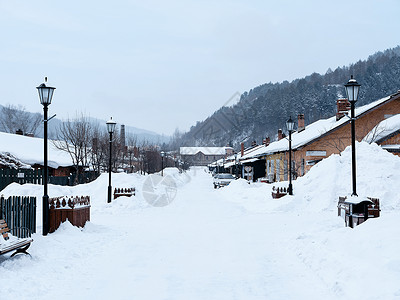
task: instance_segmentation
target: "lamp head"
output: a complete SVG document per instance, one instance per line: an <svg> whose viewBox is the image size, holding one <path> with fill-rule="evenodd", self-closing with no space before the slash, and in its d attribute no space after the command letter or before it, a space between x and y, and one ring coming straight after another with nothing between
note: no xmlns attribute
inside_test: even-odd
<svg viewBox="0 0 400 300"><path fill-rule="evenodd" d="M294 130L294 126L295 124L291 117L290 115L290 117L286 122L286 126L288 131L291 132Z"/></svg>
<svg viewBox="0 0 400 300"><path fill-rule="evenodd" d="M349 102L354 102L354 103L358 100L358 96L359 90L361 85L357 83L357 82L353 77L353 75L351 75L351 79L349 80L347 84L344 85Z"/></svg>
<svg viewBox="0 0 400 300"><path fill-rule="evenodd" d="M108 132L111 134L114 133L116 125L116 122L112 120L112 116L109 121L106 122Z"/></svg>
<svg viewBox="0 0 400 300"><path fill-rule="evenodd" d="M51 87L46 85L47 81L47 77L45 77L45 83L43 83L37 87L41 104L45 106L51 104L52 98L54 93L55 87Z"/></svg>

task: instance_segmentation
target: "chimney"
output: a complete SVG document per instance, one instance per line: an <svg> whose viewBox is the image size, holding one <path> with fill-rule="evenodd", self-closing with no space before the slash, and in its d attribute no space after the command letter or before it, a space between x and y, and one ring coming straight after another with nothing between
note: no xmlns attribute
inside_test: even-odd
<svg viewBox="0 0 400 300"><path fill-rule="evenodd" d="M244 155L244 144L242 141L241 146L241 157L245 156Z"/></svg>
<svg viewBox="0 0 400 300"><path fill-rule="evenodd" d="M125 131L125 126L123 123L120 128L120 134L121 144L122 148L125 148L126 144Z"/></svg>
<svg viewBox="0 0 400 300"><path fill-rule="evenodd" d="M268 137L267 136L263 142L264 145L267 146L270 144L270 138Z"/></svg>
<svg viewBox="0 0 400 300"><path fill-rule="evenodd" d="M298 126L297 131L300 132L304 130L305 128L305 121L304 114L299 114L298 117Z"/></svg>
<svg viewBox="0 0 400 300"><path fill-rule="evenodd" d="M337 107L336 120L338 120L340 119L350 110L351 106L350 101L349 103L348 99L342 98L337 100Z"/></svg>
<svg viewBox="0 0 400 300"><path fill-rule="evenodd" d="M255 141L254 140L251 144L251 147L253 147L257 146L257 142Z"/></svg>
<svg viewBox="0 0 400 300"><path fill-rule="evenodd" d="M23 131L20 129L19 128L16 132L17 135L23 135Z"/></svg>
<svg viewBox="0 0 400 300"><path fill-rule="evenodd" d="M280 140L284 137L282 131L282 129L278 129L278 142Z"/></svg>

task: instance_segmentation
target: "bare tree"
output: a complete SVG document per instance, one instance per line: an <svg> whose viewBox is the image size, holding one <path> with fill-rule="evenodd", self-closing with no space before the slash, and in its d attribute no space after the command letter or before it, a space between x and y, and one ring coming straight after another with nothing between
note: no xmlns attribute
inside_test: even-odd
<svg viewBox="0 0 400 300"><path fill-rule="evenodd" d="M64 151L70 154L73 163L77 171L77 175L75 179L75 183L78 183L79 177L85 167L89 165L89 161L91 148L91 141L90 139L92 135L91 132L92 128L90 123L87 117L82 114L82 115L73 120L68 119L61 124L57 133L57 140L53 141L53 143L57 149Z"/></svg>
<svg viewBox="0 0 400 300"><path fill-rule="evenodd" d="M136 135L129 134L131 135L128 135L127 144L126 154L127 158L127 163L129 167L129 172L139 171L140 165L138 162L139 160L139 154L137 144L138 146L137 137Z"/></svg>
<svg viewBox="0 0 400 300"><path fill-rule="evenodd" d="M363 139L363 141L365 141L371 144L378 141L381 137L387 135L390 131L387 130L386 126L386 122L381 122L372 129Z"/></svg>
<svg viewBox="0 0 400 300"><path fill-rule="evenodd" d="M2 107L0 120L0 124L2 128L5 132L14 133L18 130L22 130L25 133L30 133L35 135L37 129L40 125L42 120L42 115L38 113L30 113L26 111L25 107L19 105L17 106L9 104L3 107Z"/></svg>
<svg viewBox="0 0 400 300"><path fill-rule="evenodd" d="M93 125L91 132L91 137L90 135L91 142L90 161L96 172L99 173L104 170L106 170L107 164L106 160L108 156L108 152L107 151L109 143L109 136L105 130L100 130L98 123L97 125Z"/></svg>

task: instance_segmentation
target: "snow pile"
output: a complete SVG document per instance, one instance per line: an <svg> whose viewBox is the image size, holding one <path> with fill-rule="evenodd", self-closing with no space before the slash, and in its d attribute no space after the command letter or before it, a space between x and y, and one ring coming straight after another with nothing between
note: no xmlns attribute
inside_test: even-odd
<svg viewBox="0 0 400 300"><path fill-rule="evenodd" d="M350 196L352 192L351 157L351 146L349 146L339 155L333 155L314 166L306 175L297 179L294 183L295 196L293 200L297 205L301 205L309 211L336 210L337 202L339 196ZM400 158L382 149L376 144L370 144L363 142L360 143L356 142L357 193L359 197L368 197L379 198L382 210L400 209L400 190L398 187L398 179L400 175Z"/></svg>
<svg viewBox="0 0 400 300"><path fill-rule="evenodd" d="M178 187L180 187L188 183L191 179L191 177L190 172L183 171L181 172L176 168L168 167L163 170L163 175L172 177ZM201 170L202 172L203 168L193 168L193 171L196 172Z"/></svg>

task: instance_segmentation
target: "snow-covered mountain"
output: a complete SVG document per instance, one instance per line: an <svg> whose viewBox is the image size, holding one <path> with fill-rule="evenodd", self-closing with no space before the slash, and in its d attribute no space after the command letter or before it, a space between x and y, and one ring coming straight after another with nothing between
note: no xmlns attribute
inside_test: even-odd
<svg viewBox="0 0 400 300"><path fill-rule="evenodd" d="M148 130L135 127L128 124L124 124L125 128L126 136L132 135L136 137L138 142L140 143L144 141L160 144L169 142L170 138L169 136L161 135L157 133ZM49 121L49 138L55 139L57 130L63 121L57 118L54 118ZM88 117L89 121L93 123L93 124L97 124L106 131L106 120L102 120L97 118ZM34 134L38 137L43 137L43 123L41 123ZM0 118L7 118L2 113L3 106L0 103ZM26 118L36 115L38 113L23 112L27 114ZM0 131L6 131L3 126L0 119ZM16 127L14 130L22 129L16 124L12 127ZM117 124L118 128L122 124Z"/></svg>

